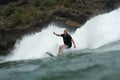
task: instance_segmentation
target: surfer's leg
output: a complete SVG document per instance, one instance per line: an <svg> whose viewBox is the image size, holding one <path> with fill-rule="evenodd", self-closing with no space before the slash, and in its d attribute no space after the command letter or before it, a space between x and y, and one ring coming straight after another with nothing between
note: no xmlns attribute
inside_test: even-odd
<svg viewBox="0 0 120 80"><path fill-rule="evenodd" d="M60 55L66 47L66 45L61 45L59 48L58 55Z"/></svg>
<svg viewBox="0 0 120 80"><path fill-rule="evenodd" d="M62 52L62 48L65 46L63 45L62 44L59 48L58 53L59 56Z"/></svg>

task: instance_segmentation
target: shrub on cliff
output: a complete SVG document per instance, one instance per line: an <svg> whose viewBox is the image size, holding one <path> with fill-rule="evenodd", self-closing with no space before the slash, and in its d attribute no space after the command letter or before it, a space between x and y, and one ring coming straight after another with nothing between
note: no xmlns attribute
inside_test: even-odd
<svg viewBox="0 0 120 80"><path fill-rule="evenodd" d="M14 5L10 4L9 4L2 9L2 14L4 17L8 17L9 16L13 13L15 9Z"/></svg>

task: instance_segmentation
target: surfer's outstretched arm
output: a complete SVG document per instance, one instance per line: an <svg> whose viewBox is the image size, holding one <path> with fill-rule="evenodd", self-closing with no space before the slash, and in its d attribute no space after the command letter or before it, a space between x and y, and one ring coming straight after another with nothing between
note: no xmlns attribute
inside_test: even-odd
<svg viewBox="0 0 120 80"><path fill-rule="evenodd" d="M58 34L54 32L52 33L57 36L61 36L61 34Z"/></svg>

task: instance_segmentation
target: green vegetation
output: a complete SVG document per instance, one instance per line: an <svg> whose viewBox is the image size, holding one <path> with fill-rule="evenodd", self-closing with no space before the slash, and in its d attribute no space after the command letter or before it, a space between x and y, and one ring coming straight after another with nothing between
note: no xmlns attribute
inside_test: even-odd
<svg viewBox="0 0 120 80"><path fill-rule="evenodd" d="M7 7L6 5L2 11L2 15L5 17L9 16L14 12L15 8L13 4L8 4Z"/></svg>
<svg viewBox="0 0 120 80"><path fill-rule="evenodd" d="M5 27L10 28L15 28L17 26L21 26L21 25L23 26L28 24L33 23L37 20L42 19L44 20L48 15L48 11L51 10L52 10L56 9L57 5L63 5L68 8L72 8L74 6L73 3L75 3L80 2L81 4L86 3L82 1L84 0L21 0L17 2L12 2L8 4L0 6L3 9L0 12L0 20L4 19L4 23ZM38 14L40 11L41 13L38 16Z"/></svg>

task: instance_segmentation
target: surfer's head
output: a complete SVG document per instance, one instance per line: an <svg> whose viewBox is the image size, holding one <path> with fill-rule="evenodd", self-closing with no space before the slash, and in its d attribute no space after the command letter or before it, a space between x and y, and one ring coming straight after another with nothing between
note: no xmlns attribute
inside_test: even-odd
<svg viewBox="0 0 120 80"><path fill-rule="evenodd" d="M64 32L65 35L68 34L68 30L65 29Z"/></svg>

